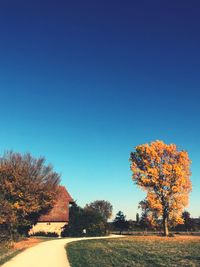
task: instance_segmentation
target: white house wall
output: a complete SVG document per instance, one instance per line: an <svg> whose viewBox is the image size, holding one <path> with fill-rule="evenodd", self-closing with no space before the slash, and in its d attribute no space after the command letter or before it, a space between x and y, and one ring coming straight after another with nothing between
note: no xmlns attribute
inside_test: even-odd
<svg viewBox="0 0 200 267"><path fill-rule="evenodd" d="M64 226L68 223L64 222L38 222L37 224L33 226L31 230L29 232L30 235L35 234L38 232L50 232L54 233L54 232L58 234L60 236Z"/></svg>

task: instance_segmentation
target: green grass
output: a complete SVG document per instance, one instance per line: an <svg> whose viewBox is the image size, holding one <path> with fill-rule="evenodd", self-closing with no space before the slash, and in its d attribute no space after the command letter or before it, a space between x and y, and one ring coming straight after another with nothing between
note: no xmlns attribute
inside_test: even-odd
<svg viewBox="0 0 200 267"><path fill-rule="evenodd" d="M169 267L176 266L200 266L200 237L178 237L174 238L154 237L125 237L127 238L100 240L88 240L71 243L67 246L67 252L71 266L74 267L109 267L113 266L120 267L128 267L135 266L133 267L150 266L154 267L159 266L165 266Z"/></svg>

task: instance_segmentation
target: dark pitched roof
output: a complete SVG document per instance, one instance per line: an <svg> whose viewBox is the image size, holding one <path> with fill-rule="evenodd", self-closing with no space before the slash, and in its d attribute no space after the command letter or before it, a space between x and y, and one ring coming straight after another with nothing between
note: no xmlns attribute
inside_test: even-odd
<svg viewBox="0 0 200 267"><path fill-rule="evenodd" d="M69 220L69 207L68 209L69 204L74 202L72 198L64 186L60 186L59 185L58 190L57 200L54 206L50 211L50 212L46 214L41 216L38 221L41 222L68 222Z"/></svg>

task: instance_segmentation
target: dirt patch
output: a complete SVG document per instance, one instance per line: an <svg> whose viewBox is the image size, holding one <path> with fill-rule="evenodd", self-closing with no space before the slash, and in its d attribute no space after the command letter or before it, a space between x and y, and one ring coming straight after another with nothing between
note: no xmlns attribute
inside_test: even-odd
<svg viewBox="0 0 200 267"><path fill-rule="evenodd" d="M42 242L43 242L43 240L38 238L28 238L26 239L16 243L14 243L14 249L20 250L29 248L30 247L34 246Z"/></svg>

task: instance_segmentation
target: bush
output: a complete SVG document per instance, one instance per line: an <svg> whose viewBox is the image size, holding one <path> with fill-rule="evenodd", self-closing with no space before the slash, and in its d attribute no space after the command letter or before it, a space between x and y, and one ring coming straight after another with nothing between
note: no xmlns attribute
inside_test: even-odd
<svg viewBox="0 0 200 267"><path fill-rule="evenodd" d="M36 232L30 236L36 236L51 237L59 237L59 235L55 232L49 232L40 231Z"/></svg>
<svg viewBox="0 0 200 267"><path fill-rule="evenodd" d="M4 225L0 225L0 244L4 243L2 244L4 244L10 241L10 237L9 239L10 236L8 230Z"/></svg>
<svg viewBox="0 0 200 267"><path fill-rule="evenodd" d="M75 204L73 204L70 208L69 220L69 224L65 226L61 234L62 237L71 236L71 237L92 236L101 236L106 235L107 231L106 232L107 226L107 225L105 221L102 216L98 213L96 211L87 209L83 209L79 207ZM86 230L86 234L82 233L84 228Z"/></svg>
<svg viewBox="0 0 200 267"><path fill-rule="evenodd" d="M101 222L97 224L92 224L88 227L86 235L89 236L102 236L106 235L106 228L104 223L102 222Z"/></svg>

